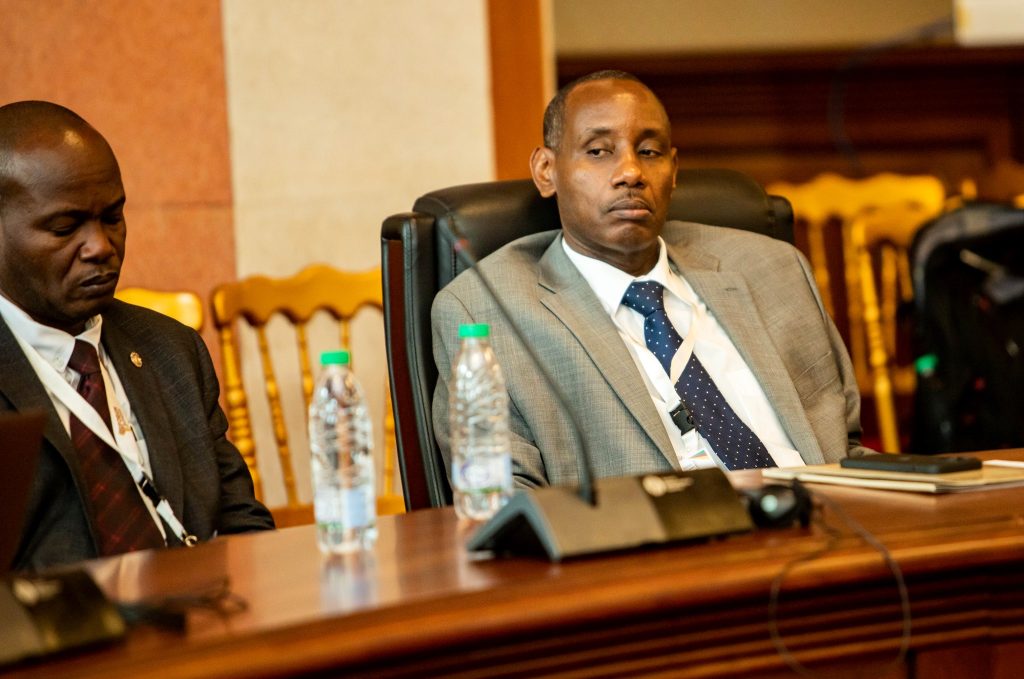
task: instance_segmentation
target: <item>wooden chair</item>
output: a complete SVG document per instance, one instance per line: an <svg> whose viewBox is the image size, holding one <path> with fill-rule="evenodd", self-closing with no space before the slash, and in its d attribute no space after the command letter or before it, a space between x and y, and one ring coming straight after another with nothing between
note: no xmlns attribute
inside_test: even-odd
<svg viewBox="0 0 1024 679"><path fill-rule="evenodd" d="M202 328L204 318L202 301L196 293L185 291L160 291L137 287L128 287L117 291L115 297L122 301L147 308L171 317L188 326L198 331Z"/></svg>
<svg viewBox="0 0 1024 679"><path fill-rule="evenodd" d="M255 332L286 498L286 506L272 509L279 527L311 522L314 518L311 505L300 502L295 480L291 453L278 381L271 355L266 326L273 316L281 315L293 326L298 349L299 369L304 409L308 409L314 385L313 367L309 355L307 326L316 312L325 311L340 325L340 346L351 347L350 323L359 310L365 307L382 309L381 273L379 269L356 273L340 271L324 265L312 265L292 277L279 279L257 276L219 286L213 292L211 305L213 321L219 335L224 369L225 395L231 438L242 454L252 474L258 497L263 498L262 476L258 468L250 414L242 379L241 355L235 330L236 322L247 323ZM404 500L394 487L394 426L389 401L385 409L384 487L378 498L378 512L383 514L404 512Z"/></svg>
<svg viewBox="0 0 1024 679"><path fill-rule="evenodd" d="M884 173L864 179L850 179L831 173L825 173L804 184L777 182L766 187L769 192L785 196L792 203L796 219L806 224L808 256L825 306L842 330L845 326L844 338L848 344L861 394L872 394L873 380L869 362L858 258L853 255L852 224L857 217L876 208L912 203L920 208L912 211L896 210L895 214L911 220L896 227L903 231L907 242L924 222L943 213L946 197L945 190L940 180L930 175L902 175ZM826 235L830 228L838 228L841 251L841 272L830 271ZM904 249L894 260L909 295L909 266ZM845 295L845 320L839 316L836 301L837 289Z"/></svg>
<svg viewBox="0 0 1024 679"><path fill-rule="evenodd" d="M930 209L917 203L907 202L865 209L851 221L850 229L853 265L858 269L859 298L861 302L871 377L871 392L874 397L882 448L884 452L899 453L901 449L895 395L908 396L914 394L916 378L913 365L897 365L897 309L900 303L911 301L913 296L908 263L908 253L915 229L907 229L908 224L923 224L933 216Z"/></svg>
<svg viewBox="0 0 1024 679"><path fill-rule="evenodd" d="M834 316L835 308L832 291L832 278L828 267L825 237L826 228L832 219L852 217L857 208L851 209L853 186L850 180L832 173L826 173L805 184L778 182L766 186L766 191L785 196L793 207L795 218L806 225L808 255L817 285L828 313Z"/></svg>
<svg viewBox="0 0 1024 679"><path fill-rule="evenodd" d="M913 176L884 173L863 179L851 179L827 172L804 184L775 183L767 190L786 196L793 205L796 218L806 226L808 254L825 306L835 319L849 348L860 393L870 399L875 399L881 448L891 452L899 451L895 396L910 396L914 388L914 372L908 367L897 369L887 382L879 377L877 361L887 364L895 356L896 314L901 302L912 300L907 246L919 227L945 210L946 192L940 180L928 175ZM882 269L877 275L885 281L880 304L876 287L866 291L866 285L876 280L866 280L861 253L867 248L870 263L877 259ZM883 360L871 335L876 329L889 347ZM861 245L854 244L854 225L860 220L862 224ZM828 242L839 245L838 256L829 256ZM868 309L865 294L875 293L874 309ZM877 327L867 320L868 313L877 313ZM875 230L880 232L877 240L871 238ZM846 300L841 307L837 300Z"/></svg>

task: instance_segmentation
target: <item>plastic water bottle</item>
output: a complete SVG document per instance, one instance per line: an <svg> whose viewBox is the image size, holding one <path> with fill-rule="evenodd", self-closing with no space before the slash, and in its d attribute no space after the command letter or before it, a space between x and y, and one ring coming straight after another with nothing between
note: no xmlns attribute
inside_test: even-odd
<svg viewBox="0 0 1024 679"><path fill-rule="evenodd" d="M346 553L371 546L376 538L376 509L372 427L362 390L350 368L350 355L348 351L332 351L321 354L321 371L315 386L308 413L309 442L311 448L315 519L320 550L325 553Z"/></svg>
<svg viewBox="0 0 1024 679"><path fill-rule="evenodd" d="M460 517L480 520L490 518L512 495L512 482L509 427L509 405L504 379L489 342L489 327L485 324L464 324L458 329L462 344L454 365L449 407L451 444L453 493L456 512Z"/></svg>

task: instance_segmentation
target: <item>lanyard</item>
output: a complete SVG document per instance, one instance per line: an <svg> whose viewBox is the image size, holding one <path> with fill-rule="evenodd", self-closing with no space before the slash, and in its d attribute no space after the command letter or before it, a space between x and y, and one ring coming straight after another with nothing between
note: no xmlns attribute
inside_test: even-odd
<svg viewBox="0 0 1024 679"><path fill-rule="evenodd" d="M690 327L680 347L674 356L670 368L670 379L673 386L677 383L693 353L697 337L707 320L705 308L701 303L686 292L680 289L680 298L691 308L692 312Z"/></svg>
<svg viewBox="0 0 1024 679"><path fill-rule="evenodd" d="M16 335L15 337L36 373L49 393L64 404L70 412L103 441L119 454L139 488L153 504L157 514L184 545L191 547L198 543L198 538L187 531L178 519L168 501L157 490L152 480L136 459L124 453L100 415L64 378L53 366L44 360L32 346Z"/></svg>
<svg viewBox="0 0 1024 679"><path fill-rule="evenodd" d="M667 409L680 402L675 386L693 354L697 338L706 327L708 320L704 306L684 287L677 292L665 286L666 291L677 295L691 310L691 320L689 330L674 356L666 379L649 379L654 390ZM650 354L641 358L644 364L649 366L648 374L666 375L654 355ZM642 333L638 341L632 340L640 346L647 346ZM633 332L622 330L627 337L634 338Z"/></svg>

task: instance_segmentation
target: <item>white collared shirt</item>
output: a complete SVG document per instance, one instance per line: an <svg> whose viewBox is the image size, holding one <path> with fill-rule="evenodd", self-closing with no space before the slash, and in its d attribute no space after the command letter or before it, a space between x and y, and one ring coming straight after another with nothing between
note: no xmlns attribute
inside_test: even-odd
<svg viewBox="0 0 1024 679"><path fill-rule="evenodd" d="M682 275L670 266L664 242L659 238L660 249L658 262L649 273L636 278L611 265L574 251L563 238L561 247L591 287L618 330L644 380L683 470L719 466L725 468L708 441L694 429L684 436L668 414L679 405L680 401L672 380L653 353L648 350L644 338L644 315L621 304L622 297L633 280L653 280L665 286L665 311L680 336L686 338L695 327L695 318L700 318L693 351L738 417L759 437L778 467L803 466L804 462L783 429L777 414L754 375L727 334ZM680 373L683 366L673 364L673 373Z"/></svg>
<svg viewBox="0 0 1024 679"><path fill-rule="evenodd" d="M113 428L113 433L123 455L131 457L144 469L147 475L152 476L147 446L140 427L132 411L124 389L113 364L101 343L102 318L99 314L87 320L85 330L77 336L72 336L66 332L37 322L18 306L0 294L0 315L16 338L36 351L43 360L73 388L77 388L82 376L68 366L76 341L80 339L87 342L97 349L102 373L108 396L109 417ZM70 409L51 389L46 390L66 431L70 434ZM152 501L135 485L159 529L167 537ZM123 422L131 428L121 433L119 422ZM39 367L32 365L45 388L45 379L38 373Z"/></svg>

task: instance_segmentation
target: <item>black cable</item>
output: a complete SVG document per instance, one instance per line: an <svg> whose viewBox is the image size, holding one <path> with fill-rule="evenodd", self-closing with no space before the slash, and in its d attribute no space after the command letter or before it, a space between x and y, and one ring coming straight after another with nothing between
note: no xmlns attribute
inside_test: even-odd
<svg viewBox="0 0 1024 679"><path fill-rule="evenodd" d="M850 164L852 173L856 177L864 176L864 170L857 152L847 133L845 125L845 106L846 80L850 73L886 52L915 44L919 42L923 43L952 32L955 26L953 14L949 14L939 19L914 28L890 39L867 45L854 52L839 68L830 86L827 108L827 118L831 136L836 147Z"/></svg>
<svg viewBox="0 0 1024 679"><path fill-rule="evenodd" d="M825 545L809 554L793 559L786 563L772 581L769 602L769 632L774 647L790 669L804 677L814 677L818 676L798 660L789 650L781 636L778 625L778 610L781 587L787 575L800 564L815 560L834 550L841 536L840 532L823 518L823 514L819 506L817 526L829 536ZM824 495L811 493L812 498L824 504L842 520L845 525L880 554L892 573L899 593L902 617L902 624L899 650L891 665L896 666L903 664L909 650L912 628L912 619L909 595L902 572L889 550L877 538L845 512L837 503Z"/></svg>

